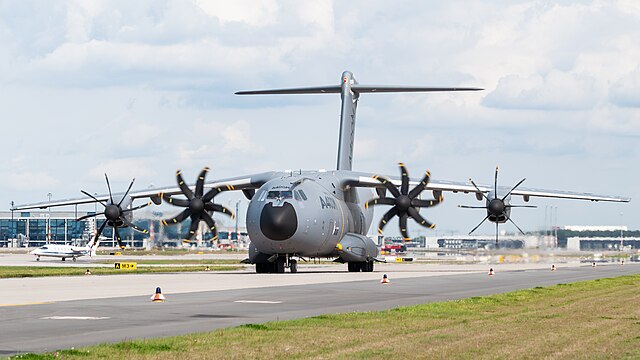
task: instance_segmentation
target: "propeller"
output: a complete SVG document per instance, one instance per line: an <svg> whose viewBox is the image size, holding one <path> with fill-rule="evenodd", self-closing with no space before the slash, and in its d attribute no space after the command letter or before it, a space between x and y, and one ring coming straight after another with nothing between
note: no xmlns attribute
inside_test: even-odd
<svg viewBox="0 0 640 360"><path fill-rule="evenodd" d="M428 170L420 183L409 191L409 178L408 173L403 163L399 163L401 175L401 185L399 190L389 179L375 174L374 178L383 184L388 191L393 197L382 197L370 200L365 203L365 208L374 205L392 205L392 208L384 214L378 226L378 233L382 234L383 229L391 218L395 216L399 217L399 223L400 231L405 241L409 241L410 239L407 229L407 218L413 218L419 225L430 228L434 228L435 224L431 223L422 217L419 213L419 208L425 208L434 206L443 201L441 194L438 199L430 200L423 200L418 198L419 194L427 187L430 177L430 173Z"/></svg>
<svg viewBox="0 0 640 360"><path fill-rule="evenodd" d="M510 218L510 213L509 209L518 207L523 208L536 208L536 206L522 205L511 205L507 199L515 189L521 185L526 179L525 177L509 190L506 195L499 197L497 192L498 186L498 167L496 167L493 191L493 198L488 198L486 194L482 191L480 189L471 178L469 180L471 183L486 201L486 206L477 206L457 205L461 208L474 209L485 209L487 213L486 217L475 227L469 232L469 236L482 225L487 220L495 222L496 226L496 245L498 244L499 232L499 223L510 222L524 235L524 233L520 227Z"/></svg>
<svg viewBox="0 0 640 360"><path fill-rule="evenodd" d="M100 213L91 214L75 219L79 221L98 216L103 214L106 220L100 227L95 235L94 244L97 244L99 237L107 225L113 228L114 234L120 248L126 248L123 244L119 233L118 228L129 227L142 233L148 233L148 230L141 228L129 221L125 215L131 212L145 207L151 204L151 202L138 206L126 209L122 209L121 205L129 193L135 181L135 177L131 182L127 190L120 200L117 204L114 202L109 180L107 174L105 174L105 178L109 192L109 200L106 202L101 201L89 193L83 190L81 192L95 201L99 203L104 207L104 211Z"/></svg>
<svg viewBox="0 0 640 360"><path fill-rule="evenodd" d="M180 169L176 173L176 177L179 188L186 199L174 198L163 193L157 195L174 206L187 208L171 219L162 220L162 223L166 226L174 225L182 222L189 218L191 219L191 223L188 236L185 242L187 242L195 236L200 221L204 221L207 225L213 236L213 240L217 239L218 233L215 223L211 215L215 212L220 212L235 218L233 212L224 206L214 203L213 200L216 195L222 192L235 189L231 184L213 188L204 194L204 184L209 168L205 167L200 173L195 185L195 192L190 189L184 181Z"/></svg>

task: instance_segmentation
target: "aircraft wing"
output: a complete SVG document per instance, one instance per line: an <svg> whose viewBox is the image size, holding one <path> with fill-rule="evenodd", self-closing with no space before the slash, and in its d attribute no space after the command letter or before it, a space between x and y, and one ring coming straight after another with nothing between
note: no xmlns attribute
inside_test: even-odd
<svg viewBox="0 0 640 360"><path fill-rule="evenodd" d="M256 189L275 176L276 172L265 172L251 175L207 181L204 185L205 189L224 187L231 191ZM97 201L87 196L83 197L28 204L17 205L10 209L16 211L32 209L47 209L45 208L95 203ZM135 191L131 191L128 196L133 200L137 199L146 198L153 200L157 204L161 203L158 194L174 195L183 194L178 186L172 186L170 187L158 187ZM108 194L94 196L98 201L105 202L110 199ZM124 193L114 193L112 198L118 198L124 195ZM195 184L190 184L191 190L195 189Z"/></svg>
<svg viewBox="0 0 640 360"><path fill-rule="evenodd" d="M519 187L510 194L513 196L522 196L524 201L528 201L530 197L539 197L569 199L614 202L628 203L631 199L626 197L567 191L534 189ZM466 183L434 179L430 179L425 191L444 192L448 191L456 193L458 192L479 194L477 189L470 183ZM381 176L373 173L358 173L354 172L344 178L343 186L385 188L380 182L373 177ZM402 180L397 176L383 176L388 179L396 186L400 186ZM493 186L478 184L478 188L483 194L493 190ZM418 185L422 179L411 179L410 184L411 188ZM507 191L511 188L500 188Z"/></svg>

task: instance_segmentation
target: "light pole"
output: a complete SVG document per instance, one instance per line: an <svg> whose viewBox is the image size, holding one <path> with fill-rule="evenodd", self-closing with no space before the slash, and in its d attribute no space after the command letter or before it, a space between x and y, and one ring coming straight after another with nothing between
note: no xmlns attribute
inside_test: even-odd
<svg viewBox="0 0 640 360"><path fill-rule="evenodd" d="M236 203L235 210L235 225L236 241L239 245L240 243L240 242L238 230L238 224L239 218L238 214L240 201L239 199Z"/></svg>
<svg viewBox="0 0 640 360"><path fill-rule="evenodd" d="M623 251L623 243L624 239L623 234L624 227L623 222L623 212L620 212L621 221L620 238L620 251Z"/></svg>
<svg viewBox="0 0 640 360"><path fill-rule="evenodd" d="M558 236L557 238L558 223L557 219L558 215L558 205L554 206L555 210L554 225L553 229L554 233L554 247L557 248L558 246Z"/></svg>
<svg viewBox="0 0 640 360"><path fill-rule="evenodd" d="M12 243L15 236L16 228L14 218L14 201L11 201L11 239ZM9 246L7 243L7 247L9 247Z"/></svg>
<svg viewBox="0 0 640 360"><path fill-rule="evenodd" d="M46 243L50 243L51 241L51 222L50 224L51 218L51 209L52 208L48 207L48 211L47 226L48 230L46 236ZM47 195L49 204L51 201L52 194L50 191Z"/></svg>

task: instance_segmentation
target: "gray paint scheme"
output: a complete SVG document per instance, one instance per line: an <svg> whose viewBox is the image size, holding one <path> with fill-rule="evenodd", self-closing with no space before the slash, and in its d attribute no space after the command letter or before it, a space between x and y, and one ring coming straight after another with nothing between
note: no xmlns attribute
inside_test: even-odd
<svg viewBox="0 0 640 360"><path fill-rule="evenodd" d="M365 209L363 203L377 196L373 188L382 188L382 184L373 178L377 174L352 172L356 109L360 93L392 92L473 91L482 89L474 88L456 88L359 85L350 71L344 71L339 85L335 85L289 89L243 91L235 93L240 95L261 94L307 94L340 93L342 101L337 166L336 171L269 172L207 182L205 187L231 187L235 190L257 189L256 195L251 198L247 212L247 229L253 245L252 262L261 261L266 258L271 262L279 257L270 255L283 255L287 260L291 256L318 257L338 257L344 261L371 262L378 254L377 248L368 243L361 244L371 225L373 214L372 209ZM532 196L616 202L629 202L629 198L572 192L518 188L511 195L521 195L526 202ZM432 191L435 198L439 197L443 191L478 193L477 189L468 183L431 180L425 190ZM295 228L281 238L275 240L265 235L263 216L265 211L271 211L271 218L278 223L270 224L273 231L281 231L283 224L291 226L295 220ZM90 199L77 199L31 204L17 206L12 210L17 210L89 203ZM130 193L130 198L156 198L159 191L169 195L181 194L179 187L165 187ZM493 190L493 186L480 185L478 189L485 194ZM398 176L387 176L397 187L400 183ZM290 215L293 208L296 219L283 219L285 213ZM343 239L348 239L350 246L338 246ZM304 198L298 193L300 189L305 194ZM105 200L107 196L99 196L99 200ZM270 191L275 195L268 199ZM415 186L420 180L410 183Z"/></svg>

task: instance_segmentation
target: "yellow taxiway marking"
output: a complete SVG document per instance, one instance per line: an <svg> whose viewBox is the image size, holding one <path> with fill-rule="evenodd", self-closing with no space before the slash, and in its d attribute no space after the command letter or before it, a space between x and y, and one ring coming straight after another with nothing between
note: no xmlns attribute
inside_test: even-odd
<svg viewBox="0 0 640 360"><path fill-rule="evenodd" d="M8 307L21 306L40 305L49 304L53 303L52 301L50 302L31 302L27 303L11 304L0 304L0 307Z"/></svg>

